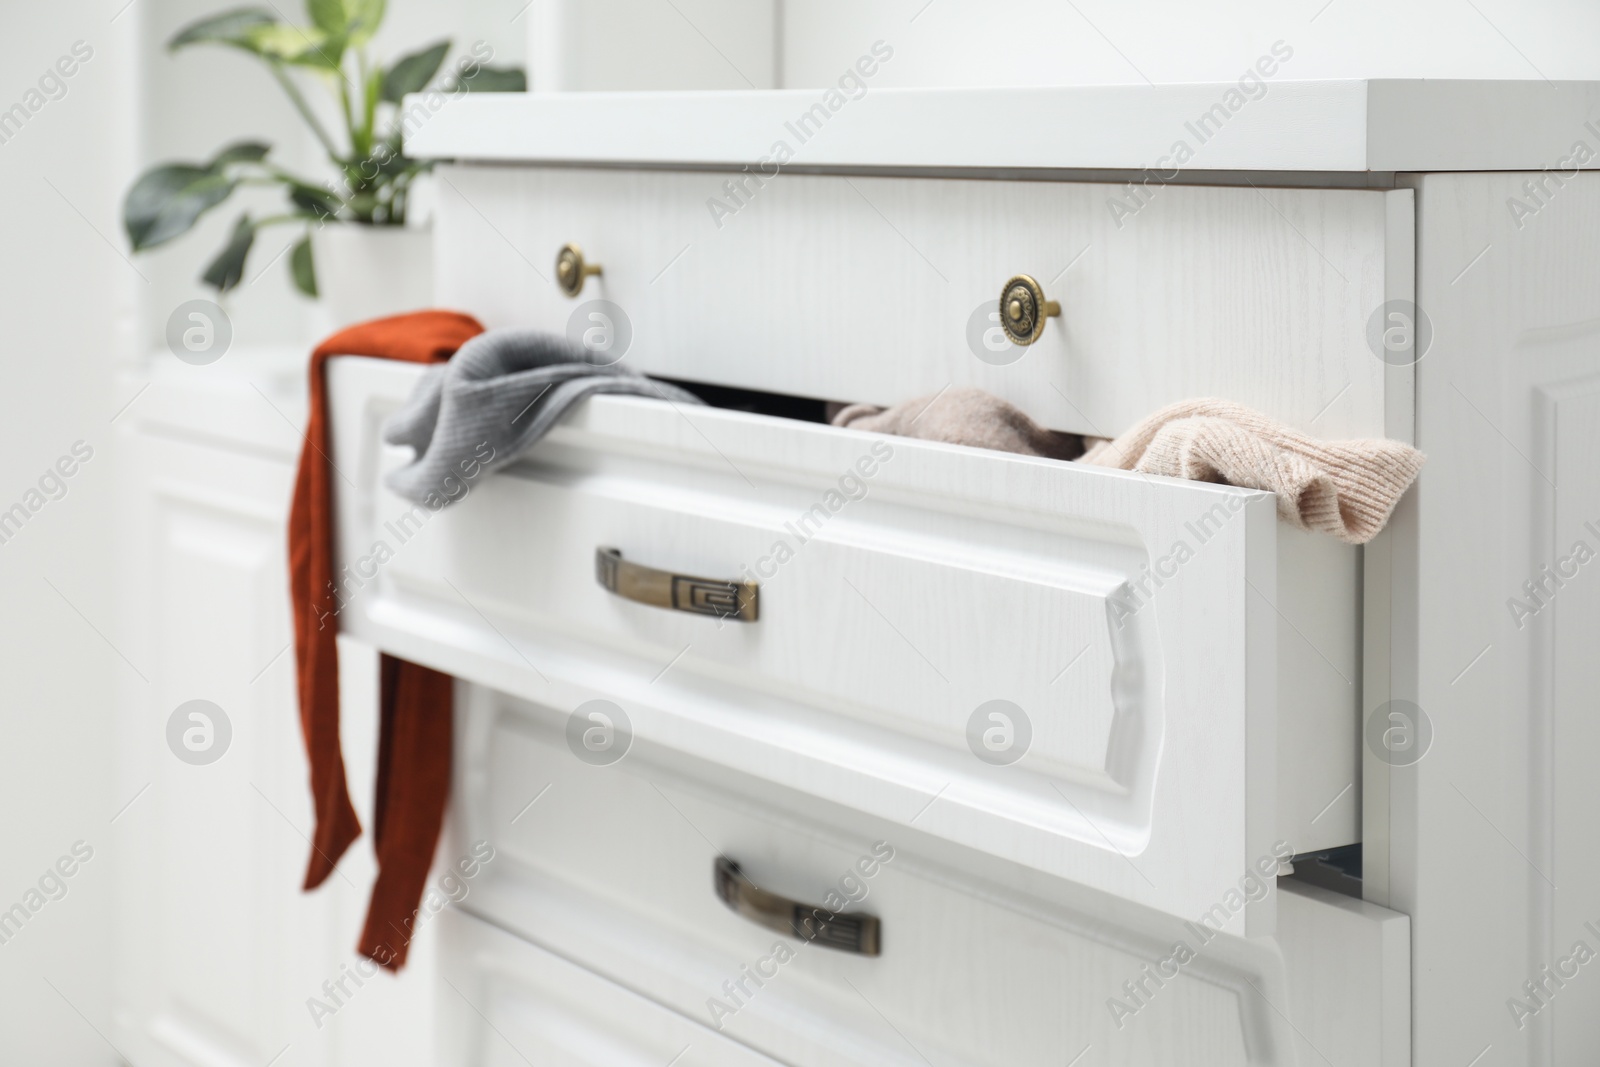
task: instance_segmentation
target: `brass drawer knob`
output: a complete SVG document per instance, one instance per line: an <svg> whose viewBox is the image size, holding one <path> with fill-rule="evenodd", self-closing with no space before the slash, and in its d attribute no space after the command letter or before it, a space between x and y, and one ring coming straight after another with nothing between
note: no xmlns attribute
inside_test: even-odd
<svg viewBox="0 0 1600 1067"><path fill-rule="evenodd" d="M579 295L588 276L603 274L603 269L600 265L586 263L581 249L576 244L568 243L559 250L556 260L556 277L558 286L567 296L575 298Z"/></svg>
<svg viewBox="0 0 1600 1067"><path fill-rule="evenodd" d="M1035 343L1042 335L1046 320L1060 315L1060 306L1058 302L1046 299L1041 286L1033 277L1020 273L1006 282L1001 295L999 306L1000 321L1007 338L1016 345L1025 346Z"/></svg>

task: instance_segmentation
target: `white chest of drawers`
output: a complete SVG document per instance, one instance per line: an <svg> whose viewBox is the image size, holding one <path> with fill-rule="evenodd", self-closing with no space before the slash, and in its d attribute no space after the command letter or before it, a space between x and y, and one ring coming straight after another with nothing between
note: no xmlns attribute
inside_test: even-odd
<svg viewBox="0 0 1600 1067"><path fill-rule="evenodd" d="M519 1032L551 1062L858 1063L1589 1063L1600 1044L1600 985L1569 963L1600 896L1589 760L1600 594L1580 568L1545 577L1600 514L1596 421L1600 186L1590 174L1528 175L1569 156L1595 94L1587 85L1285 84L1238 112L1180 175L1142 174L1220 88L867 94L765 181L745 172L816 93L468 100L428 120L414 147L442 159L438 297L497 326L611 328L625 317L628 361L663 378L816 400L894 402L959 384L989 389L1055 429L1110 436L1171 399L1214 394L1247 403L1312 434L1409 438L1431 456L1421 481L1378 541L1355 551L1281 527L1268 496L850 432L760 414L605 397L589 402L523 462L426 523L341 623L351 635L461 677L457 825L504 855L445 938L453 1055L498 1064ZM404 458L377 446L377 423L404 398L415 372L351 360L334 369L336 461L356 482L339 500L345 556L362 553L403 505L380 488L381 472ZM818 906L841 884L881 926L880 955L793 948L717 900L711 870L730 859L763 891ZM620 601L592 580L598 548L677 573L762 582L760 620L740 625ZM1032 273L1063 307L1035 347L999 356L972 343L971 325L1011 274ZM1362 876L1352 895L1279 876L1279 858L1360 844ZM575 744L597 699L626 716L627 756L599 767ZM991 700L1023 710L1029 737L1021 759L984 759L981 739ZM1198 542L1128 626L1109 605L1186 539ZM604 266L576 302L557 291L550 264L567 241ZM1368 341L1414 302L1430 324L1422 357ZM1022 146L990 135L996 112L1033 115L1042 134ZM829 486L875 455L862 497L827 508ZM1418 761L1384 744L1394 724L1426 730ZM1449 134L1485 106L1481 137Z"/></svg>

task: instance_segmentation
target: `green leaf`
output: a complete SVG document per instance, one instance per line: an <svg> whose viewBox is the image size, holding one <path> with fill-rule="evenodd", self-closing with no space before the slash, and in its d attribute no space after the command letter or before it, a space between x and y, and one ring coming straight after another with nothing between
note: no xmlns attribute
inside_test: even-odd
<svg viewBox="0 0 1600 1067"><path fill-rule="evenodd" d="M236 287L242 279L245 262L255 237L255 227L248 214L240 216L227 243L208 266L201 279L221 292L225 292Z"/></svg>
<svg viewBox="0 0 1600 1067"><path fill-rule="evenodd" d="M207 166L215 173L219 173L222 166L229 163L248 162L259 162L270 152L271 146L263 142L241 141L229 145L217 153Z"/></svg>
<svg viewBox="0 0 1600 1067"><path fill-rule="evenodd" d="M392 180L404 175L424 172L432 168L433 161L416 160L401 154L389 154L377 162L377 172L379 180Z"/></svg>
<svg viewBox="0 0 1600 1067"><path fill-rule="evenodd" d="M450 46L450 40L445 40L420 51L402 57L395 62L384 76L381 95L382 100L398 104L406 93L420 92L434 77L442 64Z"/></svg>
<svg viewBox="0 0 1600 1067"><path fill-rule="evenodd" d="M289 263L292 277L296 288L302 293L315 299L318 295L314 266L311 239L309 233L292 248Z"/></svg>
<svg viewBox="0 0 1600 1067"><path fill-rule="evenodd" d="M296 207L318 219L329 219L336 215L342 206L342 199L331 190L292 180L289 183L289 198Z"/></svg>
<svg viewBox="0 0 1600 1067"><path fill-rule="evenodd" d="M227 198L236 187L236 181L205 167L179 163L161 165L146 171L129 190L124 203L124 225L134 252L156 246L189 230L202 214Z"/></svg>
<svg viewBox="0 0 1600 1067"><path fill-rule="evenodd" d="M189 230L202 214L227 198L239 183L225 171L229 164L259 162L268 155L271 146L263 142L239 141L222 148L206 165L182 163L160 165L145 172L129 190L124 202L124 224L133 249L137 251L158 245Z"/></svg>
<svg viewBox="0 0 1600 1067"><path fill-rule="evenodd" d="M460 84L464 90L472 92L525 92L527 88L526 74L523 69L515 67L498 68L481 66L474 75L462 77Z"/></svg>
<svg viewBox="0 0 1600 1067"><path fill-rule="evenodd" d="M381 25L386 12L386 0L344 0L344 5L348 15L347 31L350 48L360 48L370 40Z"/></svg>
<svg viewBox="0 0 1600 1067"><path fill-rule="evenodd" d="M248 41L247 32L256 27L273 24L278 21L273 12L264 8L248 7L232 10L200 19L183 28L168 41L167 48L173 50L197 43L219 43L254 50Z"/></svg>
<svg viewBox="0 0 1600 1067"><path fill-rule="evenodd" d="M263 57L294 65L311 67L338 73L346 39L340 35L331 35L316 27L301 27L275 23L271 25L257 25L245 31L246 47Z"/></svg>
<svg viewBox="0 0 1600 1067"><path fill-rule="evenodd" d="M306 0L306 10L313 24L325 33L331 35L342 35L348 30L348 19L344 0Z"/></svg>
<svg viewBox="0 0 1600 1067"><path fill-rule="evenodd" d="M381 67L375 66L368 73L363 86L363 98L361 130L358 139L360 143L359 151L363 154L370 154L373 149L373 141L376 131L376 117L381 95L384 76Z"/></svg>

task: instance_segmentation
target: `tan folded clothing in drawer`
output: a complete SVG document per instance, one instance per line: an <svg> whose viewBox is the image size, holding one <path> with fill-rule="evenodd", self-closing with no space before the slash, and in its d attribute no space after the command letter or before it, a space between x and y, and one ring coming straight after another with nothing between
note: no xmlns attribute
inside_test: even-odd
<svg viewBox="0 0 1600 1067"><path fill-rule="evenodd" d="M1291 430L1257 411L1225 400L1202 398L1172 404L1151 415L1114 440L1095 443L1079 462L1196 480L1215 481L1276 492L1278 516L1296 526L1328 533L1352 545L1366 543L1381 531L1401 496L1416 478L1426 457L1403 442L1381 439L1320 441Z"/></svg>
<svg viewBox="0 0 1600 1067"><path fill-rule="evenodd" d="M1094 441L1075 461L1150 474L1222 483L1275 492L1279 517L1297 527L1328 533L1347 543L1364 544L1381 531L1398 501L1417 476L1426 457L1403 442L1379 439L1320 441L1297 432L1255 410L1225 400L1202 398L1174 403L1150 415L1117 439ZM1067 436L1041 428L1013 405L975 388L964 387L909 401L888 409L858 404L844 408L833 418L833 425L1056 458L1069 458Z"/></svg>
<svg viewBox="0 0 1600 1067"><path fill-rule="evenodd" d="M949 387L940 393L909 400L889 408L868 404L852 404L844 407L829 419L834 426L1065 460L1076 459L1084 453L1084 440L1078 435L1047 430L1015 406L974 386Z"/></svg>

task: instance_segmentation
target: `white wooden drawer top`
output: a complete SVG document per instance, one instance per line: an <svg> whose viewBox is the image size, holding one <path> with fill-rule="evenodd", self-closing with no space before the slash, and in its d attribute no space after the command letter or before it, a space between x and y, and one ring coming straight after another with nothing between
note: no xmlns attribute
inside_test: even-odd
<svg viewBox="0 0 1600 1067"><path fill-rule="evenodd" d="M1389 436L1397 383L1411 374L1376 355L1368 334L1386 301L1410 295L1410 191L1167 186L1135 193L1117 184L791 175L729 192L727 175L713 173L464 166L444 169L436 247L436 296L443 305L469 310L488 325L532 327L580 337L598 327L627 338L608 354L647 374L826 400L888 405L963 384L1003 397L1051 429L1113 437L1167 403L1218 395L1260 410L1301 431L1325 438ZM1033 275L1062 310L1029 348L997 346L999 293L1009 277ZM552 280L556 251L571 241L604 270L572 300Z"/></svg>
<svg viewBox="0 0 1600 1067"><path fill-rule="evenodd" d="M1600 83L1496 80L1400 79L1285 81L1288 71L1259 79L1265 91L1232 83L1080 86L1003 89L876 89L844 104L795 159L800 165L841 167L1019 168L1145 170L1167 156L1191 123L1221 104L1228 112L1183 168L1187 172L1371 172L1542 169L1565 157L1600 102ZM707 92L607 92L547 94L466 94L429 109L423 96L408 98L406 107L428 117L406 143L411 155L452 159L742 166L767 156L786 125L823 98L825 87L814 90ZM1013 134L1018 126L1039 131L1030 137ZM1598 156L1571 166L1600 167Z"/></svg>

